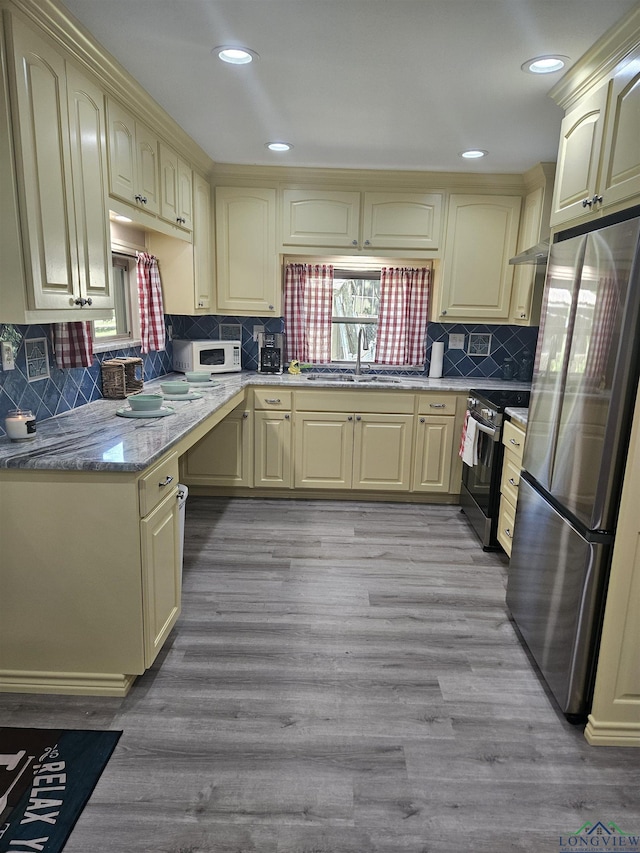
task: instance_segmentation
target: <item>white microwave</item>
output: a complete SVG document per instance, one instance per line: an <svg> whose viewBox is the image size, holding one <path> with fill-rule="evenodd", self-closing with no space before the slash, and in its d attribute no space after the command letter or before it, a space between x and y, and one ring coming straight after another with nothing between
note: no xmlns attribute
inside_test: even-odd
<svg viewBox="0 0 640 853"><path fill-rule="evenodd" d="M177 372L197 371L201 370L216 373L237 372L241 370L241 345L240 341L206 340L179 340L173 339L173 369Z"/></svg>

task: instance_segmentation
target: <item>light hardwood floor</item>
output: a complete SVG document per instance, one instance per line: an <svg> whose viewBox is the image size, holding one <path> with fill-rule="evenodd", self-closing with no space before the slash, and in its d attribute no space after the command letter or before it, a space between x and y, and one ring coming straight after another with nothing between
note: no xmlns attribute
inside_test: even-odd
<svg viewBox="0 0 640 853"><path fill-rule="evenodd" d="M138 680L126 700L0 694L0 725L123 729L122 738L65 848L65 853L506 853L510 851L558 852L560 839L588 822L615 822L622 831L640 833L640 751L631 749L590 747L554 707L507 619L504 596L507 565L505 556L484 553L457 507L369 503L190 498L187 504L183 614L153 669Z"/></svg>

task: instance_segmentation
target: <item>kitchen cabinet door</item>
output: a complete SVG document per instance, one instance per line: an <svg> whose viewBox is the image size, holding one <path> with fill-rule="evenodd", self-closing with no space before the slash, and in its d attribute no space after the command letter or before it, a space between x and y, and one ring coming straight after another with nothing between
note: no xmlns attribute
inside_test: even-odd
<svg viewBox="0 0 640 853"><path fill-rule="evenodd" d="M307 489L350 489L352 484L352 468L354 435L353 428L353 415L327 412L297 412L295 423L295 467L294 484L296 488Z"/></svg>
<svg viewBox="0 0 640 853"><path fill-rule="evenodd" d="M67 107L66 71L64 60L47 42L16 18L10 18L10 29L15 86L15 114L16 147L22 167L22 232L28 271L31 281L31 309L68 309L79 295L79 280Z"/></svg>
<svg viewBox="0 0 640 853"><path fill-rule="evenodd" d="M602 86L565 115L561 125L559 150L552 208L551 225L556 226L591 213L591 208L583 203L596 196L598 172L600 164L608 91L608 86Z"/></svg>
<svg viewBox="0 0 640 853"><path fill-rule="evenodd" d="M356 414L353 456L353 473L352 488L371 490L394 491L406 491L410 488L412 443L413 435L413 415L375 414Z"/></svg>
<svg viewBox="0 0 640 853"><path fill-rule="evenodd" d="M108 139L109 189L111 195L153 214L158 214L160 210L159 143L154 133L113 99L108 99L107 109L109 134Z"/></svg>
<svg viewBox="0 0 640 853"><path fill-rule="evenodd" d="M177 489L174 488L160 504L146 517L141 520L142 576L145 668L151 666L170 631L175 624L181 611L181 580L179 512L177 498Z"/></svg>
<svg viewBox="0 0 640 853"><path fill-rule="evenodd" d="M160 142L159 149L160 179L160 216L168 222L188 231L192 230L193 208L193 185L191 169L170 147Z"/></svg>
<svg viewBox="0 0 640 853"><path fill-rule="evenodd" d="M259 487L279 487L290 488L292 483L292 439L291 412L265 411L256 411L254 415L255 419L254 432L254 486Z"/></svg>
<svg viewBox="0 0 640 853"><path fill-rule="evenodd" d="M228 486L243 487L252 485L253 463L253 427L251 413L243 404L228 415L187 452L182 462L181 475L186 485L219 486Z"/></svg>
<svg viewBox="0 0 640 853"><path fill-rule="evenodd" d="M361 246L372 250L399 249L436 250L440 247L442 227L443 194L438 193L419 193L364 192L364 201Z"/></svg>
<svg viewBox="0 0 640 853"><path fill-rule="evenodd" d="M451 475L454 440L454 430L455 418L448 416L429 416L419 416L416 425L416 438L412 490L419 492L449 493L451 484Z"/></svg>
<svg viewBox="0 0 640 853"><path fill-rule="evenodd" d="M514 196L451 195L449 203L440 304L437 314L440 322L507 322L509 317L513 275L513 267L507 262L515 254L522 198Z"/></svg>
<svg viewBox="0 0 640 853"><path fill-rule="evenodd" d="M284 190L282 209L282 245L287 246L330 247L343 248L357 246L359 239L360 205L360 192L352 192L297 190Z"/></svg>
<svg viewBox="0 0 640 853"><path fill-rule="evenodd" d="M281 316L281 285L276 250L276 194L275 189L223 187L217 187L216 195L217 312L223 314L257 316Z"/></svg>
<svg viewBox="0 0 640 853"><path fill-rule="evenodd" d="M598 192L603 197L602 206L603 212L608 212L608 208L640 203L640 58L631 62L615 76L611 88L603 149L601 177Z"/></svg>
<svg viewBox="0 0 640 853"><path fill-rule="evenodd" d="M214 295L214 247L211 202L211 190L208 182L195 172L193 178L193 207L194 211L193 228L194 274L195 298L194 313L208 313Z"/></svg>
<svg viewBox="0 0 640 853"><path fill-rule="evenodd" d="M78 243L78 258L81 296L91 300L92 309L109 309L114 306L111 277L111 242L107 200L107 187L108 181L106 143L106 126L103 94L100 88L71 65L67 65L67 85L75 215Z"/></svg>

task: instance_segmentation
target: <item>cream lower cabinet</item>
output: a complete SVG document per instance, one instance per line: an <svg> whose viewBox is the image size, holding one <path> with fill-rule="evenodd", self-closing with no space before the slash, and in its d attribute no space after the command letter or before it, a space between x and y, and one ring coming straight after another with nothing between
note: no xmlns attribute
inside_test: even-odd
<svg viewBox="0 0 640 853"><path fill-rule="evenodd" d="M214 427L198 442L185 453L181 463L181 477L187 486L227 486L244 487L252 485L253 473L253 418L251 408L242 403Z"/></svg>
<svg viewBox="0 0 640 853"><path fill-rule="evenodd" d="M521 198L514 196L483 196L454 194L450 196L446 231L442 281L436 313L439 322L452 322L463 321L493 323L507 323L509 318L514 268L507 263L516 252L521 203Z"/></svg>
<svg viewBox="0 0 640 853"><path fill-rule="evenodd" d="M0 470L0 540L2 544L2 594L0 598L0 691L125 696L136 676L150 667L180 612L181 569L179 560L178 459L173 452L139 475L104 471L97 472Z"/></svg>
<svg viewBox="0 0 640 853"><path fill-rule="evenodd" d="M292 395L291 391L279 388L259 388L254 390L254 483L255 487L290 488L292 484L293 463L292 454L292 420L291 411Z"/></svg>
<svg viewBox="0 0 640 853"><path fill-rule="evenodd" d="M10 67L10 95L18 179L17 183L26 280L7 284L14 292L3 295L3 321L26 323L93 319L106 316L113 306L110 275L111 265L109 226L106 204L107 173L104 96L98 87L17 16L7 15L8 63Z"/></svg>
<svg viewBox="0 0 640 853"><path fill-rule="evenodd" d="M461 427L458 409L463 407L455 394L421 394L418 398L412 485L412 491L435 493L458 493L460 489L461 473L457 452Z"/></svg>
<svg viewBox="0 0 640 853"><path fill-rule="evenodd" d="M515 518L526 431L512 421L505 421L503 433L504 456L500 489L501 496L498 523L497 538L507 554L511 555L513 537L515 526Z"/></svg>
<svg viewBox="0 0 640 853"><path fill-rule="evenodd" d="M414 395L373 392L314 392L297 392L294 431L295 457L294 486L303 489L352 489L374 491L408 491L410 486L413 433ZM352 411L343 411L348 406Z"/></svg>

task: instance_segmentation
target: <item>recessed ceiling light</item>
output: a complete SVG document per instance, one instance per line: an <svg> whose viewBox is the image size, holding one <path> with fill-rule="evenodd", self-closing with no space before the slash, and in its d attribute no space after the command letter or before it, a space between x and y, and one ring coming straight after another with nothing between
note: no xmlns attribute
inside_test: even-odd
<svg viewBox="0 0 640 853"><path fill-rule="evenodd" d="M213 48L212 52L218 55L221 60L230 64L242 65L251 63L253 60L258 58L258 54L254 51L248 48L237 46L227 45L224 45Z"/></svg>
<svg viewBox="0 0 640 853"><path fill-rule="evenodd" d="M554 73L562 70L569 61L569 57L560 55L544 55L528 60L522 64L521 69L527 73L536 74L545 74Z"/></svg>
<svg viewBox="0 0 640 853"><path fill-rule="evenodd" d="M460 153L460 156L465 159L479 159L487 156L488 152L484 150L478 149L470 149Z"/></svg>
<svg viewBox="0 0 640 853"><path fill-rule="evenodd" d="M270 150L276 152L285 152L290 150L294 147L292 144L284 142L271 142L264 145Z"/></svg>

